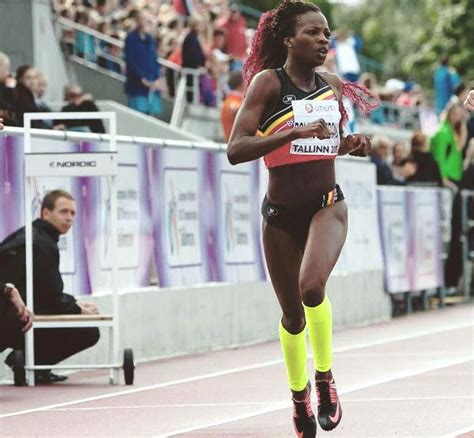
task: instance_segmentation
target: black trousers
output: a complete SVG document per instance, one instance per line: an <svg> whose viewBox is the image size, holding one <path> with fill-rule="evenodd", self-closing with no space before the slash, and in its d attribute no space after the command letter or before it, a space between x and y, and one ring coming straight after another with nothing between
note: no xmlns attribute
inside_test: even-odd
<svg viewBox="0 0 474 438"><path fill-rule="evenodd" d="M98 342L100 335L98 328L64 328L59 329L35 329L35 365L53 365L58 363L73 355L93 346ZM0 352L7 348L24 349L24 336L21 330L21 324L14 315L10 315L0 318Z"/></svg>

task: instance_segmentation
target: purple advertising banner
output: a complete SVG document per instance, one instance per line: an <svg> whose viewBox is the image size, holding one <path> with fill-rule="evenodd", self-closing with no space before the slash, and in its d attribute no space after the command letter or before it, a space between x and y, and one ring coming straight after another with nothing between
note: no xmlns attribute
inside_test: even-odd
<svg viewBox="0 0 474 438"><path fill-rule="evenodd" d="M148 171L147 148L134 144L118 143L118 158L119 170L116 183L117 195L117 233L118 245L116 258L118 265L118 279L119 289L126 289L149 285L153 250L153 240L151 210L148 194ZM84 241L90 281L94 292L110 290L111 280L111 265L112 255L110 251L111 215L110 217L111 191L110 180L105 177L80 177L83 202ZM81 143L81 152L92 152L104 149L104 144L85 143Z"/></svg>
<svg viewBox="0 0 474 438"><path fill-rule="evenodd" d="M260 240L261 234L260 199L259 195L260 187L259 181L260 175L258 161L233 166L229 163L225 154L216 154L215 179L217 183L216 190L216 200L218 223L219 254L218 261L218 273L220 281L237 282L264 281L266 277Z"/></svg>
<svg viewBox="0 0 474 438"><path fill-rule="evenodd" d="M158 284L163 287L204 283L215 280L215 260L212 252L213 204L213 196L206 173L208 155L205 151L166 149L155 149L151 151L152 167L150 197L154 227L156 268L158 276Z"/></svg>

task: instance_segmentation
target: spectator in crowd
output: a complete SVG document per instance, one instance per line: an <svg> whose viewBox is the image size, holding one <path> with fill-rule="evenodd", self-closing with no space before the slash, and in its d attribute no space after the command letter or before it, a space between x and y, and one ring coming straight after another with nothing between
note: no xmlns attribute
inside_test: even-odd
<svg viewBox="0 0 474 438"><path fill-rule="evenodd" d="M14 97L14 107L16 115L16 121L19 126L23 126L23 117L25 113L36 112L41 112L41 111L36 102L34 93L37 91L37 73L34 68L28 65L24 65L17 68L16 77L17 83L15 88ZM36 120L31 123L33 128L48 129L49 125L41 120Z"/></svg>
<svg viewBox="0 0 474 438"><path fill-rule="evenodd" d="M206 62L206 58L199 37L199 32L201 28L201 23L198 19L191 17L188 22L188 26L189 30L183 42L182 49L182 66L185 68L194 69L198 69L205 66ZM193 81L194 79L192 75L187 75L187 87L189 88L193 87ZM193 102L193 91L187 91L187 102Z"/></svg>
<svg viewBox="0 0 474 438"><path fill-rule="evenodd" d="M10 75L10 58L4 53L0 51L0 117L4 118L4 123L11 126L16 124L16 116L14 112L14 81Z"/></svg>
<svg viewBox="0 0 474 438"><path fill-rule="evenodd" d="M74 198L66 191L56 190L46 194L41 205L41 218L33 221L33 267L34 313L39 314L97 314L98 310L92 303L78 303L73 296L63 292L63 281L59 270L60 258L58 243L60 235L66 234L72 226L76 211ZM99 338L98 328L67 328L65 329L40 329L35 331L35 364L40 365L53 365L97 343ZM21 228L10 235L0 244L0 281L10 281L15 284L23 297L26 295L25 230ZM55 375L49 370L35 371L36 383L52 383L64 380L68 377ZM22 331L9 332L9 341L13 344L22 344ZM13 355L9 354L4 362L13 367Z"/></svg>
<svg viewBox="0 0 474 438"><path fill-rule="evenodd" d="M392 148L392 154L393 158L392 162L392 166L399 167L401 166L403 162L407 157L408 153L406 143L403 141L399 141L395 142Z"/></svg>
<svg viewBox="0 0 474 438"><path fill-rule="evenodd" d="M377 185L401 185L402 183L400 180L396 179L393 173L391 168L388 163L388 158L391 147L390 140L386 138L382 137L377 137L372 140L372 149L370 157L371 161L376 165Z"/></svg>
<svg viewBox="0 0 474 438"><path fill-rule="evenodd" d="M474 112L474 90L471 90L467 96L464 102L464 105L467 110L472 112L473 110Z"/></svg>
<svg viewBox="0 0 474 438"><path fill-rule="evenodd" d="M37 77L36 88L36 92L35 94L37 107L43 112L50 112L51 110L44 98L45 96L48 84L47 78L41 71L36 71Z"/></svg>
<svg viewBox="0 0 474 438"><path fill-rule="evenodd" d="M242 15L239 6L234 3L230 6L230 10L228 15L217 21L217 26L226 32L226 37L224 51L232 57L234 61L231 67L232 70L240 70L247 53L247 41L245 32L247 27L246 20Z"/></svg>
<svg viewBox="0 0 474 438"><path fill-rule="evenodd" d="M462 261L462 250L460 237L462 228L461 203L462 202L461 191L458 191L454 198L451 223L451 241L447 259L445 265L445 284L448 289L448 293L456 291L458 287L460 278L463 270ZM471 140L466 151L466 157L463 164L464 171L462 179L459 185L461 189L474 190L474 139ZM474 219L473 208L472 201L468 206L468 213L470 220ZM471 248L472 246L472 233L470 233L469 240Z"/></svg>
<svg viewBox="0 0 474 438"><path fill-rule="evenodd" d="M430 150L438 164L443 181L444 186L457 190L457 185L462 178L463 166L462 149L465 143L467 134L464 109L459 103L453 103L446 110L445 119L441 124L438 130L431 139L430 144Z"/></svg>
<svg viewBox="0 0 474 438"><path fill-rule="evenodd" d="M75 31L75 38L74 49L76 55L87 60L88 61L93 62L95 59L95 40L93 36L88 33L81 31ZM84 9L79 9L76 13L75 21L79 24L83 26L93 28L92 21L90 15L88 11Z"/></svg>
<svg viewBox="0 0 474 438"><path fill-rule="evenodd" d="M428 137L420 131L414 133L411 139L411 149L410 158L415 165L415 172L406 179L406 183L416 183L442 186L443 182L438 165L432 154L430 153L429 148Z"/></svg>
<svg viewBox="0 0 474 438"><path fill-rule="evenodd" d="M358 41L355 37L348 32L344 31L340 31L336 33L335 43L336 57L336 61L338 72L346 81L355 82L358 80L361 70L357 55Z"/></svg>
<svg viewBox="0 0 474 438"><path fill-rule="evenodd" d="M61 110L63 112L93 112L100 111L93 100L92 95L84 93L82 89L79 85L71 85L64 88L64 98L67 103ZM81 119L72 120L64 120L54 123L56 129L64 129L72 131L100 133L105 133L105 129L102 120L98 119L91 119L87 120Z"/></svg>
<svg viewBox="0 0 474 438"><path fill-rule="evenodd" d="M182 65L182 37L179 35L182 35L184 30L179 20L173 17L167 24L163 33L160 45L160 50L161 56L178 65ZM165 78L169 97L174 97L175 93L176 71L171 68L165 68Z"/></svg>
<svg viewBox="0 0 474 438"><path fill-rule="evenodd" d="M186 22L189 18L189 17L193 16L196 11L196 7L194 1L192 0L172 0L173 7L175 11L179 16L181 20Z"/></svg>
<svg viewBox="0 0 474 438"><path fill-rule="evenodd" d="M441 60L439 67L435 70L433 78L434 82L435 97L436 109L437 114L440 115L445 108L454 92L455 87L459 84L455 84L455 78L453 78L452 74L449 68L449 59L446 57Z"/></svg>
<svg viewBox="0 0 474 438"><path fill-rule="evenodd" d="M237 113L242 103L244 96L244 83L242 73L241 71L234 71L230 74L229 81L229 86L231 90L227 95L223 103L221 110L221 123L224 133L225 141L228 142L234 121Z"/></svg>
<svg viewBox="0 0 474 438"><path fill-rule="evenodd" d="M136 29L128 34L125 43L125 58L127 75L125 89L128 99L128 103L129 107L146 114L157 115L161 114L161 101L160 90L162 87L160 77L160 67L157 61L157 45L155 40L148 30L148 17L145 12L140 12L136 14Z"/></svg>

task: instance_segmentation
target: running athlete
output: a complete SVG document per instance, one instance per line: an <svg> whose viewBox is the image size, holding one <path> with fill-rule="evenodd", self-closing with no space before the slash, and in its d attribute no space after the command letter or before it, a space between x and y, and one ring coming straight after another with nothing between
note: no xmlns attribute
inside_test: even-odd
<svg viewBox="0 0 474 438"><path fill-rule="evenodd" d="M317 74L314 69L323 64L327 56L330 33L326 18L315 4L285 0L274 10L263 15L256 30L249 57L244 68L244 76L249 84L245 99L236 119L228 146L228 159L233 164L251 161L263 157L269 172L269 185L262 206L264 251L272 283L282 310L279 333L287 377L294 404L293 423L298 437L314 437L316 433L316 419L311 407L310 394L311 387L307 372L306 332L308 334L314 357L316 389L318 400L318 422L323 430L333 430L341 420L342 412L332 371L332 308L325 291L326 283L342 249L347 234L347 209L341 188L336 184L334 159L339 155L348 154L366 156L370 150L370 140L364 135L354 135L341 139L341 118L345 114L341 102L344 87L339 77L328 73Z"/></svg>

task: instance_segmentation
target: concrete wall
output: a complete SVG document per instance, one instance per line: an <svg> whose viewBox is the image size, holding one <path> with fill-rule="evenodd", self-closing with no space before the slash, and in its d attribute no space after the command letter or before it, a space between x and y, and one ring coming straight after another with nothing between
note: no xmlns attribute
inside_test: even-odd
<svg viewBox="0 0 474 438"><path fill-rule="evenodd" d="M132 347L138 361L154 358L163 358L187 354L217 350L267 341L277 339L277 328L280 315L279 306L269 283L252 283L248 284L212 284L191 288L150 289L125 293L120 296L121 318L121 348ZM352 275L331 277L328 284L327 291L333 305L334 325L336 329L344 327L370 323L389 319L391 309L389 297L383 291L383 272L368 272ZM103 329L101 340L97 346L73 359L73 363L103 363L107 357L107 335ZM104 313L111 312L111 297L107 296L91 297ZM7 351L0 355L0 381L11 378L11 372L5 369L3 361Z"/></svg>
<svg viewBox="0 0 474 438"><path fill-rule="evenodd" d="M104 101L100 100L96 102L101 111L112 111L116 113L117 119L117 134L122 135L155 138L159 138L171 140L209 141L209 139L196 135L191 131L186 131L183 129L174 127L164 122L153 117L142 114L123 105L112 101Z"/></svg>

